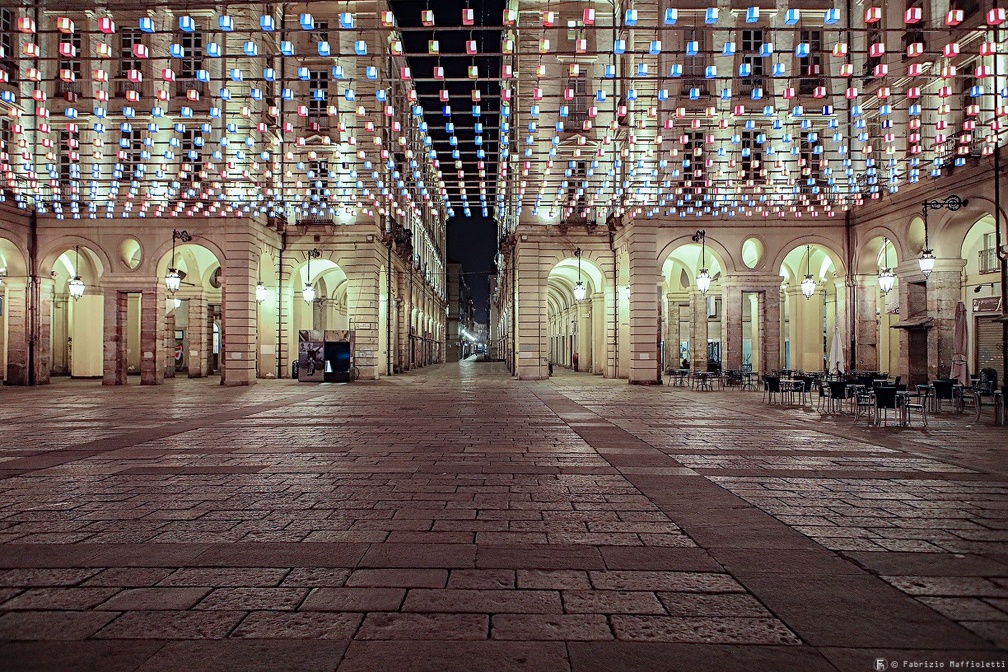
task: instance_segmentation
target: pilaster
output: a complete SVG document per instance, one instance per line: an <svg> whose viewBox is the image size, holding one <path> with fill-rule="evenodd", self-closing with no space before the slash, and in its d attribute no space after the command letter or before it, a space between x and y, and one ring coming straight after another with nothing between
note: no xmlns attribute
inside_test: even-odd
<svg viewBox="0 0 1008 672"><path fill-rule="evenodd" d="M7 312L7 363L5 383L11 385L27 385L29 381L29 347L30 327L28 307L28 292L25 283L5 280L6 296L5 308Z"/></svg>
<svg viewBox="0 0 1008 672"><path fill-rule="evenodd" d="M165 359L165 349L163 336L165 321L165 290L162 283L157 282L151 287L144 289L141 295L140 376L142 385L152 385L161 384L164 379L163 363Z"/></svg>
<svg viewBox="0 0 1008 672"><path fill-rule="evenodd" d="M256 382L255 364L258 322L254 288L258 281L258 268L259 246L252 230L252 223L247 220L238 220L227 230L223 247L226 258L222 261L222 300L223 308L220 345L221 384L231 386L251 385ZM204 325L208 321L204 313Z"/></svg>
<svg viewBox="0 0 1008 672"><path fill-rule="evenodd" d="M723 310L722 321L722 361L724 369L740 370L742 366L743 320L742 287L734 283L727 283L723 284L722 305Z"/></svg>
<svg viewBox="0 0 1008 672"><path fill-rule="evenodd" d="M692 371L707 371L708 355L707 345L708 341L708 329L707 296L696 290L690 290L690 354Z"/></svg>
<svg viewBox="0 0 1008 672"><path fill-rule="evenodd" d="M656 260L657 255L656 242L657 226L649 220L630 224L626 235L629 267L628 272L631 291L629 304L630 312L629 336L630 358L629 382L637 384L660 384L658 339L660 318L659 289L660 275Z"/></svg>
<svg viewBox="0 0 1008 672"><path fill-rule="evenodd" d="M206 296L201 293L188 299L188 324L186 332L187 341L186 345L188 357L187 362L188 378L200 378L209 374L207 327L208 316Z"/></svg>
<svg viewBox="0 0 1008 672"><path fill-rule="evenodd" d="M103 304L104 308L103 323L104 343L103 352L103 385L125 385L127 381L127 335L126 330L128 310L128 294L115 288L106 288L104 292L105 296Z"/></svg>

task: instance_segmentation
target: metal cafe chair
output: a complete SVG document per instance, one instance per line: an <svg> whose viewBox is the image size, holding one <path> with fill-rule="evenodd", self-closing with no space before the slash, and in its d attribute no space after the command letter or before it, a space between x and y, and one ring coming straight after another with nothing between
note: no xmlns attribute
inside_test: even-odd
<svg viewBox="0 0 1008 672"><path fill-rule="evenodd" d="M875 403L875 425L881 424L880 414L884 418L886 426L888 425L888 410L893 410L895 416L897 409L897 388L894 386L879 386L874 389Z"/></svg>

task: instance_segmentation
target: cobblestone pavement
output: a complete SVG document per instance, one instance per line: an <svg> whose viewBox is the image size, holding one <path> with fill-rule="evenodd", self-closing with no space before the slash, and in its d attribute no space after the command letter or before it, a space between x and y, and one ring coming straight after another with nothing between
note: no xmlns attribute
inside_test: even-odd
<svg viewBox="0 0 1008 672"><path fill-rule="evenodd" d="M929 428L870 428L848 416L822 414L807 406L765 406L759 393L642 387L559 370L550 382L515 382L500 364L462 362L350 387L269 381L247 389L222 388L213 381L174 380L161 387L104 388L86 380L0 390L0 663L2 670L486 670L703 670L875 670L878 658L902 668L913 662L1008 662L1008 431L967 415L933 415Z"/></svg>

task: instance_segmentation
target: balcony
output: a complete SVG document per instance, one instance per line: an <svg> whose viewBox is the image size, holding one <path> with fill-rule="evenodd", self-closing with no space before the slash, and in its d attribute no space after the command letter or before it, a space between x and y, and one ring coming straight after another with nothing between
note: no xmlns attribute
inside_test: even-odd
<svg viewBox="0 0 1008 672"><path fill-rule="evenodd" d="M308 132L316 134L328 134L330 127L330 119L325 113L311 113L306 118L306 128Z"/></svg>
<svg viewBox="0 0 1008 672"><path fill-rule="evenodd" d="M78 80L70 82L60 80L56 80L55 85L55 95L57 96L74 100L81 95L82 89L82 83Z"/></svg>
<svg viewBox="0 0 1008 672"><path fill-rule="evenodd" d="M125 98L128 92L132 91L142 95L142 82L134 82L124 78L117 78L115 81L115 96L118 98Z"/></svg>
<svg viewBox="0 0 1008 672"><path fill-rule="evenodd" d="M195 79L180 79L176 81L175 94L178 96L183 97L187 96L189 90L193 90L199 93L201 100L205 93L205 84Z"/></svg>
<svg viewBox="0 0 1008 672"><path fill-rule="evenodd" d="M824 85L825 83L823 78L817 77L804 77L799 80L798 94L804 96L812 96L816 88Z"/></svg>
<svg viewBox="0 0 1008 672"><path fill-rule="evenodd" d="M999 261L996 254L996 249L992 248L982 249L978 251L978 268L980 274L1000 272L1000 268Z"/></svg>
<svg viewBox="0 0 1008 672"><path fill-rule="evenodd" d="M741 79L739 90L739 94L744 96L751 97L752 93L755 89L765 89L765 78L761 76L755 76L751 77L746 77Z"/></svg>

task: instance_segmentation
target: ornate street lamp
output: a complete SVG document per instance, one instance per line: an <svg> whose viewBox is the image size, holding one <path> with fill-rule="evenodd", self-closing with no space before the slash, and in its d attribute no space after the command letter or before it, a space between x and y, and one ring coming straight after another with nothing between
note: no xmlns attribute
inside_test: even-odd
<svg viewBox="0 0 1008 672"><path fill-rule="evenodd" d="M968 205L968 199L962 199L957 195L951 195L942 200L932 200L924 201L922 205L922 215L925 231L925 242L919 260L918 258L920 268L926 280L933 270L935 263L935 256L929 245L928 234L928 211L931 209L947 209L951 211L957 211L962 207Z"/></svg>
<svg viewBox="0 0 1008 672"><path fill-rule="evenodd" d="M878 276L878 280L880 288L886 296L893 287L895 279L895 276L888 263L888 249L889 243L887 238L884 238L884 250L885 258L884 267L880 269Z"/></svg>
<svg viewBox="0 0 1008 672"><path fill-rule="evenodd" d="M79 246L75 245L75 262L74 269L75 275L68 283L68 291L75 301L76 300L83 296L86 290L86 286L79 273Z"/></svg>
<svg viewBox="0 0 1008 672"><path fill-rule="evenodd" d="M268 292L266 288L260 280L257 284L255 288L255 298L257 303L261 303L265 301L268 295Z"/></svg>
<svg viewBox="0 0 1008 672"><path fill-rule="evenodd" d="M816 284L815 280L810 272L810 245L807 245L807 272L804 279L800 283L802 292L806 299L810 299L815 292Z"/></svg>
<svg viewBox="0 0 1008 672"><path fill-rule="evenodd" d="M705 258L705 230L697 230L692 239L695 242L701 242L702 247L701 268L696 278L697 289L704 295L709 289L712 279L706 267Z"/></svg>
<svg viewBox="0 0 1008 672"><path fill-rule="evenodd" d="M314 302L316 295L315 288L311 282L310 263L311 259L320 257L320 252L316 247L307 252L307 271L306 280L302 292L303 298L306 303L310 303Z"/></svg>
<svg viewBox="0 0 1008 672"><path fill-rule="evenodd" d="M631 286L629 282L625 285L624 290L625 297L628 302L631 296Z"/></svg>
<svg viewBox="0 0 1008 672"><path fill-rule="evenodd" d="M175 252L176 240L180 240L184 243L190 242L192 239L191 235L185 230L173 230L172 239L172 253L171 264L165 277L165 283L168 290L173 294L178 290L181 284L181 275L175 266Z"/></svg>
<svg viewBox="0 0 1008 672"><path fill-rule="evenodd" d="M575 251L575 255L578 261L578 279L573 290L574 297L577 302L584 300L586 293L586 289L584 284L581 279L581 259L582 251L579 246Z"/></svg>

